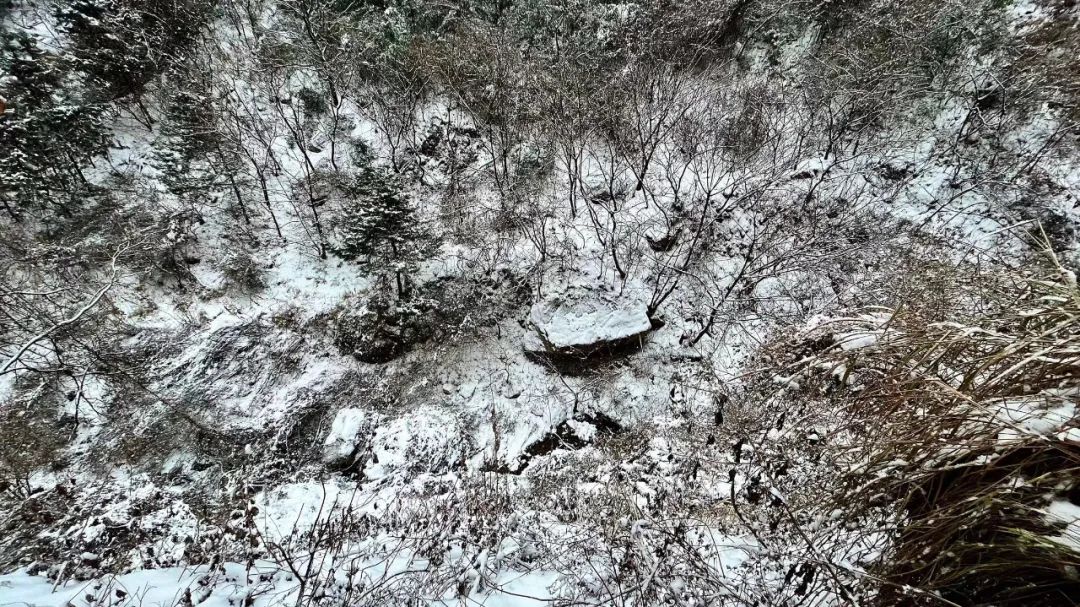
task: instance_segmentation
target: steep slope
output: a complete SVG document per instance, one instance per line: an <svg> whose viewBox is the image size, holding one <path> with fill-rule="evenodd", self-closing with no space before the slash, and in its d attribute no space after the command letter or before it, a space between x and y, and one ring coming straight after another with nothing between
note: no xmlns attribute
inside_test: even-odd
<svg viewBox="0 0 1080 607"><path fill-rule="evenodd" d="M904 566L915 514L906 495L847 490L873 474L935 477L883 452L923 406L874 409L895 396L877 382L920 352L982 377L979 357L919 348L920 327L954 322L1027 336L1028 324L986 320L1052 300L1072 319L1080 163L1077 153L1076 8L1067 2L878 2L506 3L83 0L66 4L4 3L3 158L3 339L0 343L0 604L62 605L749 604L979 603L985 589L914 577ZM1064 323L1044 349L1004 348L1006 370L1030 357L1057 360L1056 383L1018 392L1029 401L1075 388L1075 333ZM1075 479L1034 485L1058 523L1026 531L1065 547L1063 563L1075 558ZM1075 456L1077 411L1063 406L1029 411L1005 425L1034 424ZM910 371L979 403L1007 396L929 365ZM1068 604L1077 586L1064 566L1034 593L1046 604ZM943 445L923 435L916 451L932 461ZM1049 295L1022 283L1031 277L1058 285Z"/></svg>

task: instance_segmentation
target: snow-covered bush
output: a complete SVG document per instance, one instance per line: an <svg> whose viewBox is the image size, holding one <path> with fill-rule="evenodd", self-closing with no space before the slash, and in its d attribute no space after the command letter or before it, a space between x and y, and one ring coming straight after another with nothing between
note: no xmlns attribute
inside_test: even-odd
<svg viewBox="0 0 1080 607"><path fill-rule="evenodd" d="M227 282L228 286L233 287L244 293L251 293L259 291L266 287L264 275L264 268L255 260L251 254L241 250L233 252L227 256L222 265L222 272Z"/></svg>
<svg viewBox="0 0 1080 607"><path fill-rule="evenodd" d="M339 351L368 363L384 363L399 357L412 349L418 344L430 338L433 332L429 316L432 310L430 301L422 299L401 300L385 295L376 295L362 302L350 300L340 305L332 318L333 341Z"/></svg>

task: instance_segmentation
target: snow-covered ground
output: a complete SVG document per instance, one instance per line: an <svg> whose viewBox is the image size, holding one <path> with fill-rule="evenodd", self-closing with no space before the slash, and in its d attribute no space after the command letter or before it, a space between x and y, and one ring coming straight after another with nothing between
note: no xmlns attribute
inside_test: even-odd
<svg viewBox="0 0 1080 607"><path fill-rule="evenodd" d="M270 204L239 239L237 219L216 210L175 237L199 259L183 291L125 276L111 296L133 330L127 342L147 350L148 382L137 395L94 383L78 387L89 408L63 452L64 465L36 469L30 482L39 493L0 516L0 528L19 529L0 544L12 556L0 560L0 606L188 605L269 607L279 605L647 605L850 604L839 588L864 582L887 537L886 528L854 528L815 508L850 457L845 412L802 397L798 376L776 372L767 393L751 382L768 362L768 348L831 324L860 326L835 341L843 352L871 347L888 333L889 313L865 314L869 306L894 306L911 260L978 267L1027 254L1035 221L1019 203L1027 178L1012 170L1019 187L984 179L976 162L994 152L974 141L963 154L951 152L969 109L949 99L906 119L858 149L825 154L786 142L772 158L735 170L721 157L706 165L684 162L678 143L663 141L639 190L632 170L611 171L613 151L599 141L584 142L578 192L569 190L560 161L529 200L536 208L528 228L498 228L499 193L489 182L475 184L464 213L447 214L449 177L437 154L417 159L422 173L407 186L423 222L441 235L440 249L409 278L417 285L456 288L452 323L387 363L361 362L335 345L336 322L371 305L384 287L355 263L319 255L312 214L296 201L295 184L331 162L322 126L313 136L319 151L301 153L282 127L260 142L278 165L268 182ZM90 176L103 184L116 172L139 177L173 206L152 166L154 132L123 116L115 126L116 149ZM228 95L253 115L278 126L271 97L299 87L305 74L277 90L257 78L240 40L225 38ZM1080 160L1066 155L1044 163L1054 187L1036 205L1077 222ZM1044 107L1008 134L1007 154L1021 167L1061 125ZM361 140L384 165L393 151L369 107L343 102L343 139ZM476 126L440 97L417 109L418 131ZM225 266L243 251L261 272L262 288L242 293L229 282ZM1045 514L1066 526L1059 541L1076 545L1077 506L1055 500ZM497 160L481 143L467 142L478 151L468 171L478 174ZM1017 27L1041 17L1033 3L1016 3ZM17 400L15 383L0 375L0 403ZM784 64L796 68L807 41L785 48ZM550 354L590 358L570 371ZM708 116L711 108L688 102L686 114ZM1078 414L1063 404L1056 430ZM617 180L622 192L601 191Z"/></svg>

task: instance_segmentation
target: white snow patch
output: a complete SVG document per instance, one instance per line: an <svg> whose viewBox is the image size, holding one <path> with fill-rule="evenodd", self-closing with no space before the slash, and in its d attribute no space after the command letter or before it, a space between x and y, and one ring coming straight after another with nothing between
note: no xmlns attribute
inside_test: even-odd
<svg viewBox="0 0 1080 607"><path fill-rule="evenodd" d="M277 540L291 539L308 533L334 515L339 515L355 506L356 492L353 487L343 487L334 482L316 482L312 481L284 485L274 490L258 494L254 502L261 508L256 523L265 537Z"/></svg>
<svg viewBox="0 0 1080 607"><path fill-rule="evenodd" d="M1056 525L1065 524L1065 529L1058 535L1047 537L1049 539L1080 553L1080 506L1064 499L1053 500L1045 511L1047 523Z"/></svg>
<svg viewBox="0 0 1080 607"><path fill-rule="evenodd" d="M617 294L605 289L574 286L534 304L528 317L533 328L525 334L525 348L529 351L544 351L550 348L559 349L598 345L633 337L651 329L646 302L629 294Z"/></svg>
<svg viewBox="0 0 1080 607"><path fill-rule="evenodd" d="M997 413L999 418L1010 427L1001 432L999 436L1003 441L1028 435L1050 436L1061 431L1064 427L1078 415L1076 403L1067 401L1062 401L1056 405L1050 405L1040 400L1022 399L1006 400L1001 403Z"/></svg>

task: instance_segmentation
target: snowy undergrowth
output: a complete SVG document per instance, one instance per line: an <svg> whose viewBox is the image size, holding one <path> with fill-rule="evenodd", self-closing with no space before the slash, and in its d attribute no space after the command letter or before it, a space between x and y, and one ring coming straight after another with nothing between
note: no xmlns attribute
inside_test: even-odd
<svg viewBox="0 0 1080 607"><path fill-rule="evenodd" d="M1063 126L1046 106L990 143L976 134L958 137L973 118L963 92L929 100L856 146L826 152L799 129L797 110L768 116L772 151L736 163L708 141L661 139L643 176L623 164L618 148L592 132L576 152L575 164L535 157L527 141L515 146L510 165L551 165L511 197L486 174L500 161L491 131L446 95L414 107L415 139L438 132L432 151L414 152L405 187L422 223L440 236L439 249L407 278L433 305L398 317L431 324L384 362L360 362L334 337L351 313L375 310L389 283L324 248L315 209L332 215L337 200L305 207L302 183L313 183L312 170L359 162L362 147L382 169L397 163L397 142L371 106L347 99L327 115L295 121L312 132L299 145L283 112L300 106L299 91L320 81L318 70L302 69L281 80L258 76L252 41L220 25L217 88L256 128L235 134L240 144L272 160L261 188L250 186L244 225L222 202L188 218L186 204L168 192L153 158L158 131L118 113L110 153L87 177L108 187L120 174L136 180L143 196L126 201L130 211L150 204L172 223L154 237L175 252L184 271L154 282L126 269L110 296L131 326L125 343L145 357L136 381L118 387L93 377L60 410L77 421L57 456L28 476L31 489L6 515L0 602L38 605L533 604L846 604L859 596L889 545L889 527L821 509L841 475L860 459L860 435L840 401L804 393L805 378L778 364L772 348L817 350L792 337L855 321L872 327L838 336L838 349L854 354L890 337L886 313L850 318L870 306L893 305L920 288L917 262L973 270L1028 254L1027 233L1050 216L1076 222L1076 155L1046 156L1037 179L1024 170ZM682 80L672 102L700 125L735 111L725 78L748 90L761 79L730 70ZM632 348L568 367L549 352L629 338ZM797 70L808 41L785 47L785 63ZM636 117L669 128L646 100ZM825 371L842 385L850 368L838 362ZM37 402L30 388L17 386L11 402ZM1070 516L1069 503L1052 502L1046 516ZM793 84L780 77L766 85L782 92ZM584 290L584 305L563 305ZM221 185L215 203L232 195Z"/></svg>

